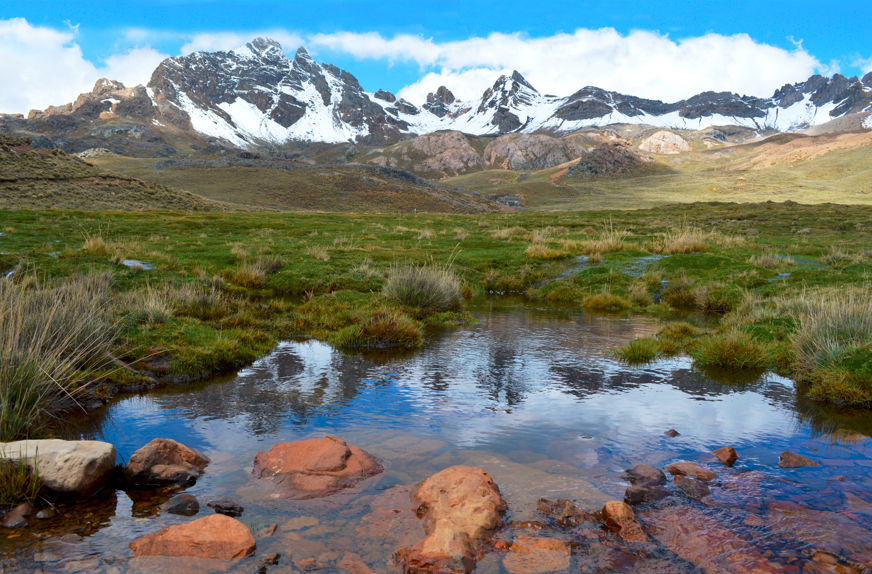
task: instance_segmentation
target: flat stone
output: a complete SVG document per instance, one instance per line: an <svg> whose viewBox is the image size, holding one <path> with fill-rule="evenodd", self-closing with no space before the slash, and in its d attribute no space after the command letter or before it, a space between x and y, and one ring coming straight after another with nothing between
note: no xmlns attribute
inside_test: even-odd
<svg viewBox="0 0 872 574"><path fill-rule="evenodd" d="M244 507L232 501L226 500L220 500L216 501L211 501L206 505L213 509L216 513L232 517L239 517L244 513L245 509Z"/></svg>
<svg viewBox="0 0 872 574"><path fill-rule="evenodd" d="M58 511L52 507L48 507L41 510L36 514L36 518L40 520L50 519L58 515Z"/></svg>
<svg viewBox="0 0 872 574"><path fill-rule="evenodd" d="M29 502L23 502L12 509L3 517L2 527L12 529L22 528L27 527L28 519L35 515L35 509Z"/></svg>
<svg viewBox="0 0 872 574"><path fill-rule="evenodd" d="M603 520L607 527L613 531L615 531L625 540L629 542L647 542L647 537L632 508L624 502L616 501L610 501L604 505L602 512Z"/></svg>
<svg viewBox="0 0 872 574"><path fill-rule="evenodd" d="M658 501L673 495L666 487L659 485L635 485L631 486L626 490L624 500L627 504L634 505L645 503Z"/></svg>
<svg viewBox="0 0 872 574"><path fill-rule="evenodd" d="M677 475L673 480L673 484L683 491L688 496L696 500L700 500L703 498L712 494L711 490L706 485L699 481L689 477L681 475Z"/></svg>
<svg viewBox="0 0 872 574"><path fill-rule="evenodd" d="M544 498L540 498L537 502L539 512L546 515L554 518L559 526L564 528L583 524L588 518L585 512L580 509L571 501L564 499L560 499L553 501Z"/></svg>
<svg viewBox="0 0 872 574"><path fill-rule="evenodd" d="M194 495L185 493L174 496L161 505L160 512L186 516L195 516L199 511L199 503Z"/></svg>
<svg viewBox="0 0 872 574"><path fill-rule="evenodd" d="M659 469L649 465L641 464L625 471L625 475L632 485L651 485L649 486L663 485L667 483L666 475Z"/></svg>
<svg viewBox="0 0 872 574"><path fill-rule="evenodd" d="M820 465L816 462L803 456L786 451L780 455L780 461L779 465L783 468L815 467Z"/></svg>
<svg viewBox="0 0 872 574"><path fill-rule="evenodd" d="M539 574L567 572L570 565L571 549L568 542L561 540L523 536L519 536L514 539L509 552L503 560L503 566L513 574Z"/></svg>
<svg viewBox="0 0 872 574"><path fill-rule="evenodd" d="M211 462L209 458L195 450L173 440L157 438L135 452L124 467L124 477L126 482L133 485L155 485L188 484L193 482L203 474L203 470Z"/></svg>
<svg viewBox="0 0 872 574"><path fill-rule="evenodd" d="M274 535L278 527L279 526L275 523L267 526L259 529L257 532L257 538L265 538L270 537Z"/></svg>
<svg viewBox="0 0 872 574"><path fill-rule="evenodd" d="M223 560L228 561L244 557L255 551L256 542L248 527L239 521L229 517L217 514L195 520L185 524L170 526L159 531L139 538L130 543L130 547L136 557L149 556L184 557Z"/></svg>
<svg viewBox="0 0 872 574"><path fill-rule="evenodd" d="M45 439L0 443L0 456L10 460L25 460L31 469L36 469L44 485L45 493L51 498L61 500L80 501L88 498L104 487L110 480L116 461L116 452L113 445L99 441L67 441L55 439Z"/></svg>
<svg viewBox="0 0 872 574"><path fill-rule="evenodd" d="M302 516L291 519L282 525L282 531L293 531L316 526L320 523L318 517Z"/></svg>
<svg viewBox="0 0 872 574"><path fill-rule="evenodd" d="M739 458L737 453L734 447L730 446L717 449L711 452L720 462L726 466L731 467Z"/></svg>
<svg viewBox="0 0 872 574"><path fill-rule="evenodd" d="M344 489L351 488L368 478L382 473L385 469L375 457L337 437L329 437L276 444L270 451L257 453L252 474L256 479L269 479L276 485L282 498L296 500L319 498L332 495Z"/></svg>
<svg viewBox="0 0 872 574"><path fill-rule="evenodd" d="M680 462L672 464L666 466L666 470L673 475L681 475L694 477L702 481L709 481L716 478L717 474L692 462Z"/></svg>

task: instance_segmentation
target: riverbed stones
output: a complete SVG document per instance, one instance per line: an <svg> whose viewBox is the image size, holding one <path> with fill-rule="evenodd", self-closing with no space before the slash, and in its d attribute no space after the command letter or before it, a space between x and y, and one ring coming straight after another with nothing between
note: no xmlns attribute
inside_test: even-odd
<svg viewBox="0 0 872 574"><path fill-rule="evenodd" d="M188 484L194 481L202 475L207 465L211 462L208 457L191 448L171 439L156 438L135 452L125 466L123 473L125 481L132 485L155 485Z"/></svg>
<svg viewBox="0 0 872 574"><path fill-rule="evenodd" d="M406 572L437 572L448 571L469 573L474 570L478 553L485 545L492 532L503 525L501 517L507 506L500 494L499 488L484 470L466 466L453 466L427 478L411 496L416 515L421 518L426 537L413 545L406 554Z"/></svg>
<svg viewBox="0 0 872 574"><path fill-rule="evenodd" d="M25 460L31 469L36 469L44 485L46 496L59 500L80 501L88 498L104 487L111 478L116 459L116 452L113 445L99 441L69 441L54 439L45 439L0 443L0 456L15 461Z"/></svg>
<svg viewBox="0 0 872 574"><path fill-rule="evenodd" d="M183 493L172 497L171 499L163 503L160 507L160 512L186 516L195 516L199 511L199 503L195 496L187 493Z"/></svg>
<svg viewBox="0 0 872 574"><path fill-rule="evenodd" d="M568 541L525 536L519 536L514 539L509 552L503 560L503 566L513 574L541 574L567 572L570 565L571 549Z"/></svg>
<svg viewBox="0 0 872 574"><path fill-rule="evenodd" d="M666 475L659 469L650 465L641 464L625 471L625 475L632 485L654 486L659 485L663 485L667 483Z"/></svg>
<svg viewBox="0 0 872 574"><path fill-rule="evenodd" d="M239 517L244 513L245 509L242 505L228 500L208 501L207 506L213 509L215 513L233 517Z"/></svg>
<svg viewBox="0 0 872 574"><path fill-rule="evenodd" d="M666 466L665 469L673 475L679 475L690 476L702 481L710 481L716 478L717 474L692 462L678 462Z"/></svg>
<svg viewBox="0 0 872 574"><path fill-rule="evenodd" d="M813 467L820 466L817 462L802 456L786 451L780 455L780 460L779 465L783 468L790 468Z"/></svg>
<svg viewBox="0 0 872 574"><path fill-rule="evenodd" d="M681 475L677 475L673 480L673 484L685 493L687 496L696 500L700 500L703 498L712 494L711 490L704 484L696 479Z"/></svg>
<svg viewBox="0 0 872 574"><path fill-rule="evenodd" d="M647 537L632 508L624 502L616 501L610 501L605 504L602 510L603 521L609 529L618 533L625 541L632 542L647 542Z"/></svg>
<svg viewBox="0 0 872 574"><path fill-rule="evenodd" d="M3 517L2 526L4 528L14 529L23 528L27 526L28 521L36 512L35 508L28 502L25 502L18 505L12 509Z"/></svg>
<svg viewBox="0 0 872 574"><path fill-rule="evenodd" d="M328 436L323 438L275 444L268 452L261 452L256 455L252 475L258 479L269 479L276 485L282 498L293 500L301 500L326 497L352 487L366 479L384 472L384 467L375 457L337 437Z"/></svg>
<svg viewBox="0 0 872 574"><path fill-rule="evenodd" d="M627 504L634 505L645 503L658 501L673 495L666 487L659 485L641 484L643 485L633 485L627 488L625 492L624 500Z"/></svg>
<svg viewBox="0 0 872 574"><path fill-rule="evenodd" d="M734 447L728 446L711 451L711 454L715 456L723 465L730 467L739 459L738 455Z"/></svg>
<svg viewBox="0 0 872 574"><path fill-rule="evenodd" d="M540 498L537 502L539 512L546 515L554 518L558 526L565 528L583 524L587 519L586 513L580 509L571 501L564 499L560 499L553 501L544 498Z"/></svg>
<svg viewBox="0 0 872 574"><path fill-rule="evenodd" d="M248 527L239 521L223 515L216 514L184 524L170 526L158 531L141 537L130 543L130 547L136 557L145 556L187 557L229 561L244 557L255 551L256 542Z"/></svg>

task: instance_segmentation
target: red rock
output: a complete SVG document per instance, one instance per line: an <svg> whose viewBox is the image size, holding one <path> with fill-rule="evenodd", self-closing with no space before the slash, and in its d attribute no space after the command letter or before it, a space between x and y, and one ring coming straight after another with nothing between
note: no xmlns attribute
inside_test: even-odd
<svg viewBox="0 0 872 574"><path fill-rule="evenodd" d="M817 462L802 456L786 451L780 455L780 461L779 465L783 468L815 467L820 465Z"/></svg>
<svg viewBox="0 0 872 574"><path fill-rule="evenodd" d="M687 496L696 500L700 500L712 494L711 490L704 484L690 477L679 475L674 478L673 484L683 491Z"/></svg>
<svg viewBox="0 0 872 574"><path fill-rule="evenodd" d="M644 512L640 515L649 533L663 545L683 559L694 564L708 574L774 574L784 572L781 567L771 564L756 547L740 539L729 530L695 508L682 506Z"/></svg>
<svg viewBox="0 0 872 574"><path fill-rule="evenodd" d="M274 535L278 527L277 523L273 523L273 524L259 529L257 533L258 538L265 538L270 537Z"/></svg>
<svg viewBox="0 0 872 574"><path fill-rule="evenodd" d="M571 549L568 542L561 540L523 536L518 536L514 541L509 552L503 560L503 566L513 574L539 574L563 572L568 571L570 564Z"/></svg>
<svg viewBox="0 0 872 574"><path fill-rule="evenodd" d="M232 560L252 554L256 547L256 542L248 527L239 521L229 517L215 514L184 524L171 526L139 538L129 544L135 556L152 556L185 557L225 560Z"/></svg>
<svg viewBox="0 0 872 574"><path fill-rule="evenodd" d="M647 542L647 537L632 508L624 502L616 501L610 501L605 504L602 511L603 520L610 529L618 532L623 539L629 542Z"/></svg>
<svg viewBox="0 0 872 574"><path fill-rule="evenodd" d="M252 474L256 478L268 478L277 485L282 498L300 500L324 497L354 486L367 478L380 474L385 469L375 457L356 447L346 444L341 438L329 437L277 444L269 452L261 452L256 455Z"/></svg>
<svg viewBox="0 0 872 574"><path fill-rule="evenodd" d="M680 462L665 466L665 469L673 475L679 475L690 476L702 481L709 481L716 478L717 474L692 462Z"/></svg>
<svg viewBox="0 0 872 574"><path fill-rule="evenodd" d="M346 553L342 560L337 563L337 567L348 574L377 574L371 569L361 560L359 555L352 553Z"/></svg>
<svg viewBox="0 0 872 574"><path fill-rule="evenodd" d="M185 484L194 480L203 474L203 470L210 463L210 459L197 451L170 439L158 439L153 440L135 452L124 467L124 478L129 484L148 485Z"/></svg>
<svg viewBox="0 0 872 574"><path fill-rule="evenodd" d="M564 528L583 524L587 518L586 513L580 509L571 501L564 499L560 499L553 501L544 498L540 498L537 502L539 512L554 518L559 526Z"/></svg>
<svg viewBox="0 0 872 574"><path fill-rule="evenodd" d="M730 446L717 449L711 452L721 463L727 466L732 466L739 458L737 453L734 447Z"/></svg>
<svg viewBox="0 0 872 574"><path fill-rule="evenodd" d="M447 571L470 572L474 569L479 550L483 549L492 532L503 525L500 514L506 510L506 504L500 495L499 489L488 474L481 469L462 466L449 467L425 480L412 496L415 513L421 518L427 536L413 545L405 555L406 572L438 572Z"/></svg>

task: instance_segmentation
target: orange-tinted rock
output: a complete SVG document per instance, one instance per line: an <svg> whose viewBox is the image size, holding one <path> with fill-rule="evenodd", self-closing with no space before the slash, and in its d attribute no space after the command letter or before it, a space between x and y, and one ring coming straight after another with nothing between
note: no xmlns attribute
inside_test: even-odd
<svg viewBox="0 0 872 574"><path fill-rule="evenodd" d="M683 491L688 497L699 500L712 494L711 490L703 483L687 476L679 475L673 479L673 484Z"/></svg>
<svg viewBox="0 0 872 574"><path fill-rule="evenodd" d="M560 499L553 501L544 498L540 498L537 502L539 512L549 516L553 517L559 526L564 528L583 524L587 517L585 512L578 508L575 504L568 500L564 499Z"/></svg>
<svg viewBox="0 0 872 574"><path fill-rule="evenodd" d="M148 485L185 484L194 480L203 474L203 470L209 464L210 459L197 451L170 439L155 439L135 452L124 467L124 478L129 484Z"/></svg>
<svg viewBox="0 0 872 574"><path fill-rule="evenodd" d="M708 574L771 574L780 573L784 570L770 563L757 548L739 538L733 533L695 508L682 506L644 512L640 515L649 533L663 545L683 559L694 564Z"/></svg>
<svg viewBox="0 0 872 574"><path fill-rule="evenodd" d="M603 520L610 529L618 532L623 539L629 542L647 542L647 537L632 508L624 502L616 501L610 501L604 505L602 512Z"/></svg>
<svg viewBox="0 0 872 574"><path fill-rule="evenodd" d="M513 574L539 574L563 572L568 571L570 564L571 549L568 542L561 540L523 536L518 536L513 542L509 552L503 560L503 566Z"/></svg>
<svg viewBox="0 0 872 574"><path fill-rule="evenodd" d="M715 479L717 477L716 473L704 468L693 462L680 462L665 466L665 469L673 475L681 475L693 477L705 482Z"/></svg>
<svg viewBox="0 0 872 574"><path fill-rule="evenodd" d="M784 468L815 467L820 465L816 462L803 456L786 451L780 455L780 461L779 465Z"/></svg>
<svg viewBox="0 0 872 574"><path fill-rule="evenodd" d="M139 538L129 544L135 556L152 556L185 557L225 560L232 560L246 556L255 550L256 542L248 527L239 521L229 517L215 514L184 524L171 526Z"/></svg>
<svg viewBox="0 0 872 574"><path fill-rule="evenodd" d="M503 524L500 514L506 510L506 504L500 495L499 489L488 474L481 469L463 466L449 467L425 480L412 496L412 500L416 514L422 518L423 527L427 536L413 545L405 555L406 572L440 572L447 571L470 572L474 569L479 550L483 549L491 533Z"/></svg>
<svg viewBox="0 0 872 574"><path fill-rule="evenodd" d="M261 452L256 455L252 474L256 478L267 478L276 484L282 497L288 499L300 500L324 497L354 486L367 478L380 474L385 469L375 457L356 447L347 444L340 438L328 436L324 438L276 444L269 452Z"/></svg>
<svg viewBox="0 0 872 574"><path fill-rule="evenodd" d="M361 560L359 555L352 553L346 553L342 560L337 563L337 567L343 572L350 574L377 574L371 569Z"/></svg>
<svg viewBox="0 0 872 574"><path fill-rule="evenodd" d="M732 466L739 458L737 453L734 447L730 446L717 449L711 452L721 463L727 466Z"/></svg>

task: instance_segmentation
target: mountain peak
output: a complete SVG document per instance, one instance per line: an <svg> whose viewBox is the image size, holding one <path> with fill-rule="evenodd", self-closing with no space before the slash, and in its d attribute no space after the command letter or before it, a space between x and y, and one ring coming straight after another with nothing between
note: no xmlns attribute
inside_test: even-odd
<svg viewBox="0 0 872 574"><path fill-rule="evenodd" d="M537 93L539 93L525 78L523 75L516 70L514 70L511 76L512 80L524 86Z"/></svg>
<svg viewBox="0 0 872 574"><path fill-rule="evenodd" d="M297 49L295 56L295 59L299 58L308 60L312 60L312 59L305 47L301 46Z"/></svg>

